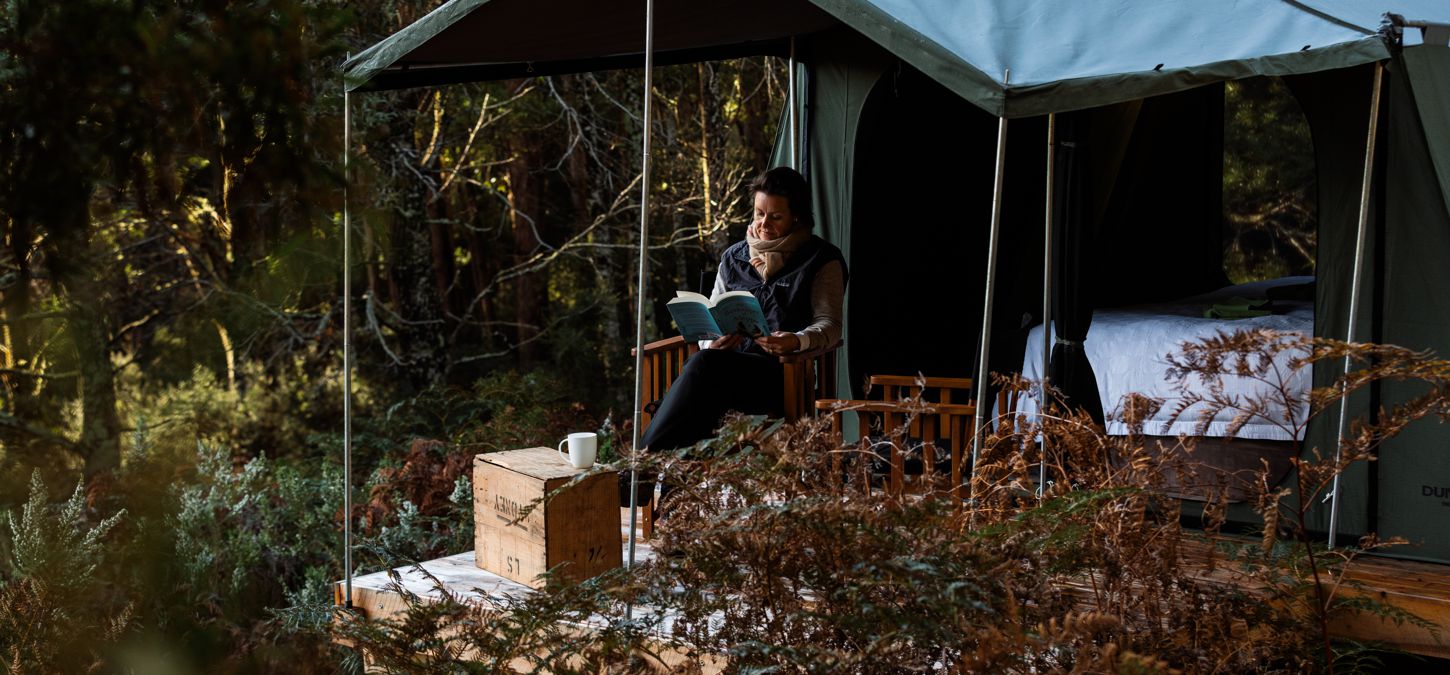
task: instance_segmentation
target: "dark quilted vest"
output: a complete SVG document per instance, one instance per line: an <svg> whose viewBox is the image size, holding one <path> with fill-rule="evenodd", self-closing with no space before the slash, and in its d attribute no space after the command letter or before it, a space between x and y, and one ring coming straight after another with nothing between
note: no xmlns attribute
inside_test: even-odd
<svg viewBox="0 0 1450 675"><path fill-rule="evenodd" d="M745 241L739 242L724 251L717 274L721 276L727 291L747 290L760 302L768 323L774 330L797 332L810 325L814 317L812 309L810 284L822 267L834 261L841 262L844 280L846 270L844 257L838 248L814 235L786 261L784 268L768 281L763 281L749 262L749 248Z"/></svg>

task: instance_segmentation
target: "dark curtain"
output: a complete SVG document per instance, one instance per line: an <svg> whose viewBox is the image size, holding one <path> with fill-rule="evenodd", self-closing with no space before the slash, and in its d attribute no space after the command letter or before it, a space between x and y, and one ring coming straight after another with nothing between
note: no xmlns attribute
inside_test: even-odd
<svg viewBox="0 0 1450 675"><path fill-rule="evenodd" d="M1049 370L1049 382L1062 392L1066 409L1084 409L1098 425L1104 423L1103 407L1099 397L1097 381L1083 345L1091 327L1095 296L1093 264L1097 227L1086 199L1084 187L1085 146L1082 120L1077 115L1062 115L1058 119L1053 212L1054 263L1053 314L1057 338L1052 348Z"/></svg>
<svg viewBox="0 0 1450 675"><path fill-rule="evenodd" d="M1146 99L1138 103L1094 109L1074 116L1081 125L1079 136L1092 142L1087 162L1080 162L1087 187L1084 200L1093 204L1088 217L1096 220L1094 246L1099 259L1119 262L1092 270L1097 294L1093 302L1100 308L1176 300L1228 285L1223 268L1223 85L1211 85L1188 91ZM1110 408L1119 402L1105 401Z"/></svg>
<svg viewBox="0 0 1450 675"><path fill-rule="evenodd" d="M975 363L975 335L980 327L980 286L984 263L979 224L980 205L991 203L991 160L995 145L995 119L911 69L891 69L873 89L863 108L856 143L856 168L853 182L851 237L857 264L853 265L847 342L852 346L852 385L861 385L870 374L890 374L971 377ZM940 312L943 288L961 289L963 305L950 312ZM911 334L912 349L902 349L902 334ZM942 156L964 158L959 162L941 163ZM903 170L930 165L932 170ZM954 201L938 197L948 194L958 197Z"/></svg>

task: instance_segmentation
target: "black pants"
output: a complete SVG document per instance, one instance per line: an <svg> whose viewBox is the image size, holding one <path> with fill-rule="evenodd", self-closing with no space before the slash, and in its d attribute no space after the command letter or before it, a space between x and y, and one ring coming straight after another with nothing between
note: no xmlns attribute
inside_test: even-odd
<svg viewBox="0 0 1450 675"><path fill-rule="evenodd" d="M688 359L680 375L671 386L641 440L641 447L651 450L667 450L690 446L712 435L723 417L730 411L779 417L784 415L783 386L783 368L776 357L744 351L704 349Z"/></svg>

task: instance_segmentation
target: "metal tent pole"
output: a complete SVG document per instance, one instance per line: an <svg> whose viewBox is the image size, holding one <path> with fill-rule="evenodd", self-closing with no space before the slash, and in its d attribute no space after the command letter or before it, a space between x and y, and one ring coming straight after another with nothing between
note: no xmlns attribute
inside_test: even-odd
<svg viewBox="0 0 1450 675"><path fill-rule="evenodd" d="M1004 114L999 120L988 254L985 295L976 386L977 393L974 416L972 458L972 464L967 478L969 485L969 494L974 501L974 478L978 463L984 430L983 420L987 403L989 350L997 256L1005 162L1005 152L1008 121ZM1004 73L1004 87L1010 76L1010 69Z"/></svg>
<svg viewBox="0 0 1450 675"><path fill-rule="evenodd" d="M350 127L350 93L345 88L343 97L344 109L344 149L343 164L344 172L343 195L343 314L342 318L343 344L343 423L344 465L343 469L345 606L349 608L353 607L352 579L353 575L351 517L351 401L351 332L350 211L349 197L351 140Z"/></svg>
<svg viewBox="0 0 1450 675"><path fill-rule="evenodd" d="M1039 383L1038 414L1038 425L1040 429L1047 409L1047 386L1052 345L1052 321L1051 310L1053 274L1052 264L1053 250L1053 215L1055 179L1055 146L1056 142L1055 113L1049 113L1047 123L1047 152L1043 271L1042 317L1043 325L1043 343L1041 377ZM1041 434L1040 457L1037 492L1039 501L1045 496L1047 464L1047 435Z"/></svg>
<svg viewBox="0 0 1450 675"><path fill-rule="evenodd" d="M1356 326L1361 298L1363 268L1368 236L1369 201L1372 189L1374 162L1383 69L1383 64L1377 61L1375 68L1359 208L1346 341L1353 342L1357 341ZM1332 548L1336 546L1340 493L1340 473L1336 471L1328 497L1331 501L1328 541L1328 545ZM1341 460L1343 452L1343 442L1347 429L1348 403L1348 390L1341 392L1335 459L1336 467ZM1343 373L1347 375L1352 363L1347 354L1343 362Z"/></svg>
<svg viewBox="0 0 1450 675"><path fill-rule="evenodd" d="M788 94L790 159L791 167L799 171L797 131L798 126L796 92L796 37L791 35L789 46Z"/></svg>
<svg viewBox="0 0 1450 675"><path fill-rule="evenodd" d="M648 249L647 243L649 208L651 156L651 133L654 0L646 0L645 61L644 86L641 196L640 213L635 360L635 389L632 434L632 450L637 454L640 449L642 418L641 400L643 393L643 355ZM629 520L627 568L635 566L636 544L638 471L637 458L631 460L630 477Z"/></svg>

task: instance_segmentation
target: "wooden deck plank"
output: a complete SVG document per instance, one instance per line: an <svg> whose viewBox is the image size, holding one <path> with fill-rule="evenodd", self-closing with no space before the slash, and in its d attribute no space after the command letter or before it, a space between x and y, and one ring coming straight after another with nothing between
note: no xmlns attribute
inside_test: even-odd
<svg viewBox="0 0 1450 675"><path fill-rule="evenodd" d="M1343 579L1337 593L1368 596L1427 621L1438 628L1431 630L1408 624L1398 624L1373 615L1358 613L1337 617L1331 621L1331 634L1346 639L1367 642L1378 642L1418 655L1450 659L1450 565L1437 564L1371 555L1360 555L1343 568ZM1213 572L1205 569L1198 577L1211 583L1237 586L1251 592L1256 590L1254 582L1236 568L1236 564L1220 560ZM1192 564L1206 565L1210 542L1186 540L1183 556ZM1247 539L1222 536L1223 540L1251 541ZM1323 580L1327 587L1333 580Z"/></svg>

